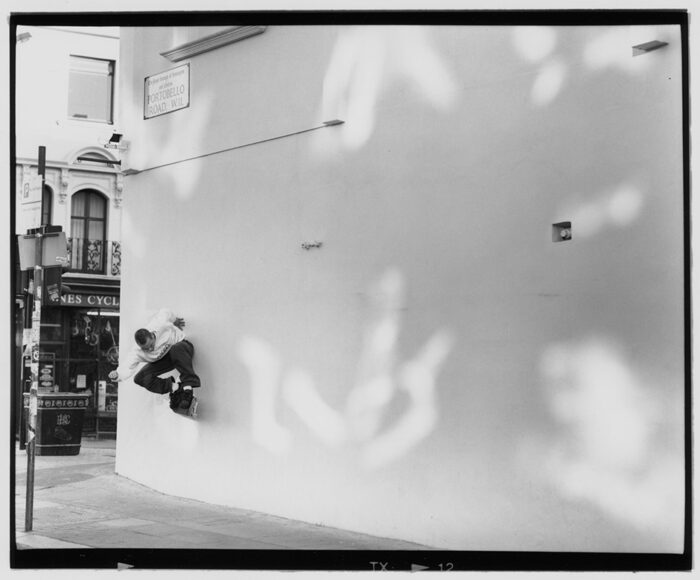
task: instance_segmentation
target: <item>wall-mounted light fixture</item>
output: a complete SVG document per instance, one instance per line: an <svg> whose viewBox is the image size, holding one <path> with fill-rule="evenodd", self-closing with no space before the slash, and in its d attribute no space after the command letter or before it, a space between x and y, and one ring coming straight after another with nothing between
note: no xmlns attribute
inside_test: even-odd
<svg viewBox="0 0 700 580"><path fill-rule="evenodd" d="M552 242L559 242L568 241L572 239L572 225L570 221L556 223L552 225Z"/></svg>
<svg viewBox="0 0 700 580"><path fill-rule="evenodd" d="M109 149L121 151L126 151L128 148L128 141L124 140L122 132L113 131L109 136L103 135L98 141L105 149Z"/></svg>
<svg viewBox="0 0 700 580"><path fill-rule="evenodd" d="M122 142L123 134L117 132L113 132L106 143L103 144L104 147L108 149L118 149L123 150L125 148Z"/></svg>
<svg viewBox="0 0 700 580"><path fill-rule="evenodd" d="M645 54L664 47L669 43L657 40L647 42L633 46L633 56L637 56Z"/></svg>

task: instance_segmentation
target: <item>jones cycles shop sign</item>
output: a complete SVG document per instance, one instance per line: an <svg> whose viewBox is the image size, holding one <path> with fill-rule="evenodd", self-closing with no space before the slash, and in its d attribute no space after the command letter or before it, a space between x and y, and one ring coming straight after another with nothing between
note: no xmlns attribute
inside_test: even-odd
<svg viewBox="0 0 700 580"><path fill-rule="evenodd" d="M91 307L114 308L120 307L119 296L112 295L90 294L81 294L67 293L62 295L60 299L62 306L77 307Z"/></svg>
<svg viewBox="0 0 700 580"><path fill-rule="evenodd" d="M189 107L190 101L190 74L189 64L144 78L144 120Z"/></svg>

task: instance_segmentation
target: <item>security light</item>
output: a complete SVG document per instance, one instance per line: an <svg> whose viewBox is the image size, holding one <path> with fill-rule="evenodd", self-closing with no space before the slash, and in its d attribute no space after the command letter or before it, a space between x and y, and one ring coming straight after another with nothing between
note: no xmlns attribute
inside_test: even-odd
<svg viewBox="0 0 700 580"><path fill-rule="evenodd" d="M127 143L123 139L123 133L113 132L107 141L103 143L104 148L110 149L127 150Z"/></svg>

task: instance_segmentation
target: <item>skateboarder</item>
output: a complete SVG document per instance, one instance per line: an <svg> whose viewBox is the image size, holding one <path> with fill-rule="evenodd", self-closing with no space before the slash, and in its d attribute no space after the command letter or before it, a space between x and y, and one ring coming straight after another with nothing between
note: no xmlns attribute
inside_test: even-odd
<svg viewBox="0 0 700 580"><path fill-rule="evenodd" d="M185 339L184 327L185 323L184 319L178 317L170 310L164 308L157 312L144 328L137 330L134 336L136 344L124 361L116 370L109 373L109 379L122 382L132 376L140 363L146 363L134 378L134 382L152 392L160 394L170 393L170 409L181 414L190 414L194 397L192 389L200 387L200 379L193 369L192 360L194 349L192 343ZM162 378L158 376L171 371L176 368L180 374L179 383L173 378Z"/></svg>

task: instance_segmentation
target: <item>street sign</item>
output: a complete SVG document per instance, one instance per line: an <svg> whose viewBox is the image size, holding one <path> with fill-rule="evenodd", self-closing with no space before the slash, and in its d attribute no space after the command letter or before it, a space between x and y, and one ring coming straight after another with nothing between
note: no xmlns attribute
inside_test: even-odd
<svg viewBox="0 0 700 580"><path fill-rule="evenodd" d="M43 185L41 175L33 175L23 183L20 197L18 227L17 233L41 226L42 209L42 193Z"/></svg>
<svg viewBox="0 0 700 580"><path fill-rule="evenodd" d="M148 119L185 108L190 107L190 72L189 63L181 66L144 78L144 119Z"/></svg>
<svg viewBox="0 0 700 580"><path fill-rule="evenodd" d="M42 182L42 177L39 175L33 175L28 180L23 183L22 198L21 200L22 204L27 204L41 202Z"/></svg>
<svg viewBox="0 0 700 580"><path fill-rule="evenodd" d="M67 257L68 252L67 247L67 241L65 232L54 232L45 234L40 237L34 234L22 235L18 235L18 240L20 259L20 270L27 270L31 269L38 265L45 267L49 267L62 266ZM41 264L37 264L37 246L43 242L43 246L41 252Z"/></svg>

